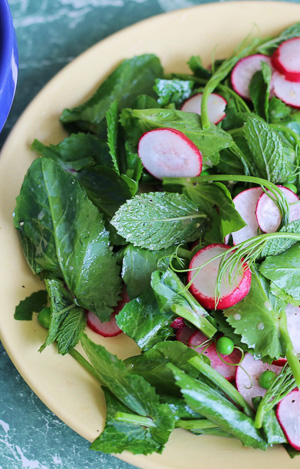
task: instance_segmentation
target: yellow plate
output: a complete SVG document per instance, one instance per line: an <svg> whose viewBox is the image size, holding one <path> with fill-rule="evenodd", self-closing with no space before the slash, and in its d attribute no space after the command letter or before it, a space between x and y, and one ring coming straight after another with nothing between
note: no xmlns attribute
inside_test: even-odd
<svg viewBox="0 0 300 469"><path fill-rule="evenodd" d="M15 305L33 291L40 289L42 285L31 273L23 257L16 232L13 227L12 214L24 175L35 156L29 147L33 139L37 138L46 143L58 143L65 135L57 119L64 108L76 105L84 101L123 58L147 52L156 53L161 59L166 71L187 72L186 62L191 55L201 55L205 65L209 64L214 49L218 58L227 57L241 40L251 31L260 31L264 36L276 33L300 19L300 7L296 4L271 2L237 2L205 5L174 12L149 19L120 32L94 46L62 70L40 93L29 106L19 120L4 146L0 160L0 245L1 253L0 276L0 327L1 339L7 351L20 373L32 389L51 410L69 426L89 441L98 436L104 424L105 406L102 393L97 382L69 356L58 356L50 346L41 355L37 350L45 338L45 331L35 322L18 322L13 319ZM121 458L141 468L164 468L181 469L191 467L216 468L237 468L250 469L269 466L273 469L286 469L299 468L299 459L291 460L283 449L279 447L265 452L242 447L238 441L206 436L198 437L181 430L175 430L162 455L139 456L123 453ZM89 331L91 338L106 345L109 350L122 358L137 352L137 347L123 336L110 339L103 339Z"/></svg>

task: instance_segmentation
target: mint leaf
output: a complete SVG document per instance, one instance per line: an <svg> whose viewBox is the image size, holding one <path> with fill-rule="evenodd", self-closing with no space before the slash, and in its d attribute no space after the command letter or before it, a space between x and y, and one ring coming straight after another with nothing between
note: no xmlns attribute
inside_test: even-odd
<svg viewBox="0 0 300 469"><path fill-rule="evenodd" d="M287 176L286 171L286 167L283 150L283 145L281 140L275 131L271 129L268 125L260 119L255 117L249 116L244 127L244 131L247 142L253 157L253 161L256 167L257 174L256 175L275 183L283 180Z"/></svg>
<svg viewBox="0 0 300 469"><path fill-rule="evenodd" d="M180 80L175 78L171 80L161 79L155 80L155 84L154 89L158 96L158 104L161 106L165 106L171 103L175 103L177 106L181 105L184 101L190 97L194 85L194 81Z"/></svg>
<svg viewBox="0 0 300 469"><path fill-rule="evenodd" d="M14 317L17 320L31 320L34 312L39 313L47 304L48 300L48 296L46 290L42 290L33 293L25 299L20 301L20 303L16 307Z"/></svg>
<svg viewBox="0 0 300 469"><path fill-rule="evenodd" d="M256 72L253 76L250 83L249 88L249 92L251 100L252 100L255 112L261 117L267 121L269 117L269 98L270 94L271 84L272 71L270 66L265 62L261 60L261 70Z"/></svg>
<svg viewBox="0 0 300 469"><path fill-rule="evenodd" d="M58 353L63 354L63 355L69 352L71 348L75 347L79 341L80 337L84 330L86 325L86 316L85 312L82 308L76 307L70 310L65 318L61 324L56 338L58 345Z"/></svg>
<svg viewBox="0 0 300 469"><path fill-rule="evenodd" d="M114 168L118 174L120 174L118 162L117 150L118 130L118 103L115 99L111 104L106 114L107 130L107 141Z"/></svg>
<svg viewBox="0 0 300 469"><path fill-rule="evenodd" d="M126 240L134 245L151 250L159 250L179 243L193 241L199 238L205 227L207 220L207 216L198 210L196 205L183 195L163 192L154 192L138 195L128 201L121 207L114 216L111 222L116 229L119 235L123 236Z"/></svg>
<svg viewBox="0 0 300 469"><path fill-rule="evenodd" d="M279 255L288 249L298 241L292 239L286 238L269 239L262 251L261 254L262 257L273 256ZM284 226L278 232L300 233L300 220L296 220Z"/></svg>

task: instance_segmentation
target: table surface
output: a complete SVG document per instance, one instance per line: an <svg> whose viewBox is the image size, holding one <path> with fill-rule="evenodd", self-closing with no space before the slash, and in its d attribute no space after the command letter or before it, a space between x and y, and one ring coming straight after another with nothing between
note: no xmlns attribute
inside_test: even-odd
<svg viewBox="0 0 300 469"><path fill-rule="evenodd" d="M18 41L19 51L19 77L17 91L10 115L0 137L0 149L14 124L27 105L42 87L64 66L89 47L118 30L144 19L161 13L210 2L197 0L9 0ZM56 417L36 396L30 389L16 370L0 342L0 469L51 469L56 468L77 469L94 468L117 469L129 469L133 467L112 456L90 451L88 442L75 433Z"/></svg>

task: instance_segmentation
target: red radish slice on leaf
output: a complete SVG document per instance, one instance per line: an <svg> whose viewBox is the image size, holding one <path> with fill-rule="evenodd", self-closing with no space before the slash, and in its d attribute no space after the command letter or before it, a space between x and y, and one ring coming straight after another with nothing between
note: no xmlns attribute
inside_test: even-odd
<svg viewBox="0 0 300 469"><path fill-rule="evenodd" d="M270 194L274 198L273 194L269 191L262 194L258 200L256 208L256 218L259 226L262 231L268 233L276 232L280 225L281 221L281 214L279 209L275 202L267 195ZM277 186L284 194L289 204L296 202L299 200L298 196L291 190L282 186Z"/></svg>
<svg viewBox="0 0 300 469"><path fill-rule="evenodd" d="M202 154L192 141L187 138L182 132L169 128L162 128L149 131L143 134L139 141L138 148L138 153L144 166L148 172L158 179L162 179L165 177L195 177L201 174L202 166Z"/></svg>
<svg viewBox="0 0 300 469"><path fill-rule="evenodd" d="M300 39L299 37L293 38L283 42L277 49L274 53L272 57L272 63L275 69L282 74L283 74L286 79L292 82L300 82Z"/></svg>
<svg viewBox="0 0 300 469"><path fill-rule="evenodd" d="M235 245L258 235L258 225L256 217L256 206L259 198L264 191L259 187L255 187L243 191L238 194L233 200L236 209L239 213L247 225L238 231L232 233L233 243Z"/></svg>
<svg viewBox="0 0 300 469"><path fill-rule="evenodd" d="M241 363L237 368L236 373L236 385L239 392L249 405L253 407L252 400L255 397L260 396L264 396L266 390L261 387L258 382L260 376L264 371L271 370L278 375L283 367L277 366L272 364L264 363L260 360L255 360L251 353L247 353Z"/></svg>
<svg viewBox="0 0 300 469"><path fill-rule="evenodd" d="M237 63L233 69L231 76L231 81L233 89L242 97L248 99L250 98L249 91L249 87L251 80L253 76L257 71L261 70L261 61L265 62L271 66L271 58L265 55L259 54L255 54L242 59Z"/></svg>
<svg viewBox="0 0 300 469"><path fill-rule="evenodd" d="M282 399L278 405L276 415L279 422L284 432L287 439L291 446L297 450L300 450L300 391L298 390L294 390Z"/></svg>
<svg viewBox="0 0 300 469"><path fill-rule="evenodd" d="M185 326L177 330L176 335L176 340L177 340L187 345L190 338L194 333L196 331L185 325Z"/></svg>
<svg viewBox="0 0 300 469"><path fill-rule="evenodd" d="M109 321L102 322L94 312L88 310L87 317L87 325L95 332L104 337L113 337L118 335L122 333L122 331L117 325L115 317L123 308L130 300L127 293L124 288L121 298L118 303L113 312Z"/></svg>
<svg viewBox="0 0 300 469"><path fill-rule="evenodd" d="M223 309L231 307L243 299L249 293L251 282L251 273L247 265L244 263L240 273L234 271L230 282L228 272L223 278L220 290L220 298L217 302L215 296L216 283L220 261L220 258L212 260L215 256L225 253L230 247L222 244L212 244L198 251L192 259L189 267L188 278L188 282L192 282L191 284L190 291L203 307L209 309ZM199 270L197 268L209 261L209 263Z"/></svg>
<svg viewBox="0 0 300 469"><path fill-rule="evenodd" d="M173 322L169 325L173 328L177 330L177 329L181 329L181 328L185 327L185 323L183 318L181 317L177 317L177 318L173 320Z"/></svg>
<svg viewBox="0 0 300 469"><path fill-rule="evenodd" d="M209 95L207 103L209 121L215 125L222 121L226 116L225 110L227 102L223 97L215 93ZM202 93L198 93L187 100L182 104L181 111L186 112L192 112L201 115L201 111Z"/></svg>
<svg viewBox="0 0 300 469"><path fill-rule="evenodd" d="M282 75L278 72L274 72L272 76L271 82L273 91L276 97L282 100L286 104L296 108L300 108L300 83L289 81Z"/></svg>
<svg viewBox="0 0 300 469"><path fill-rule="evenodd" d="M236 365L240 362L242 354L241 354L240 350L236 349L229 355L218 355L216 348L215 342L208 346L207 342L208 340L206 336L200 332L196 331L190 338L188 342L189 346L195 351L201 354L202 353L209 358L212 367L217 371L229 381L231 381L235 378L236 370ZM201 344L206 342L203 347Z"/></svg>

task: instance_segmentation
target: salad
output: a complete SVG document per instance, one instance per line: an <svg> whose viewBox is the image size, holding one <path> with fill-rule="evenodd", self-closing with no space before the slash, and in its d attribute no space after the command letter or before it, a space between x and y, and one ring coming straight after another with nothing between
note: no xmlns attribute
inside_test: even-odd
<svg viewBox="0 0 300 469"><path fill-rule="evenodd" d="M300 450L300 394L299 333L300 323L299 252L300 230L299 193L300 77L300 26L298 22L271 39L246 38L230 58L214 61L209 69L204 68L199 57L189 59L190 74L164 74L158 57L148 54L125 60L118 66L86 103L62 113L60 121L71 135L59 144L47 146L36 139L31 146L38 155L25 176L14 214L14 221L27 260L33 272L44 280L46 289L33 294L16 307L16 320L30 320L34 312L49 334L39 351L54 343L59 354L70 354L101 383L108 408L105 429L90 447L95 450L117 453L127 450L137 454L161 453L174 428L182 428L197 435L206 434L240 439L242 445L262 449L282 443L293 458ZM86 325L107 338L124 333L137 343L142 353L122 361L91 340L86 333ZM75 348L81 343L85 356Z"/></svg>

